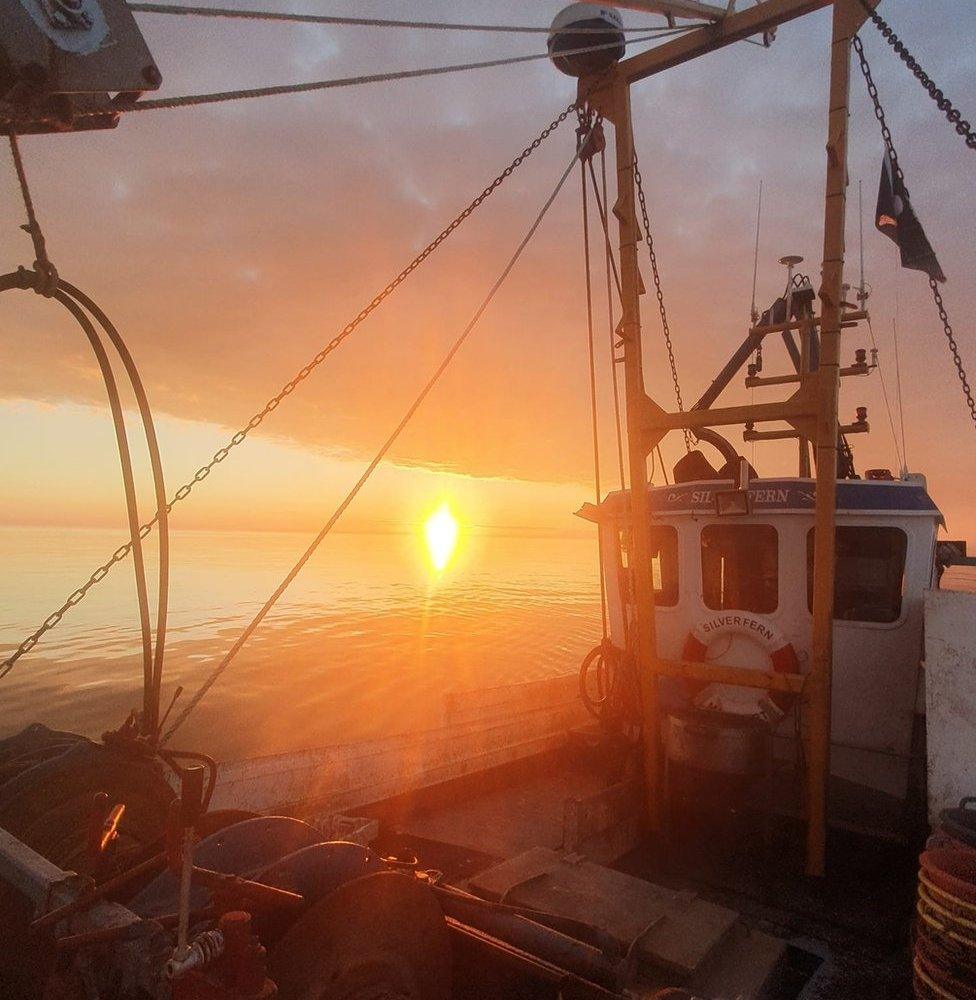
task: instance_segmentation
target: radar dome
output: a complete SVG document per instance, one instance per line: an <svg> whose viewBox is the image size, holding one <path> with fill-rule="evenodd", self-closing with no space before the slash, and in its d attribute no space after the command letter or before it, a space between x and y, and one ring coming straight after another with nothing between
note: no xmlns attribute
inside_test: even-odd
<svg viewBox="0 0 976 1000"><path fill-rule="evenodd" d="M617 10L591 3L574 3L562 10L552 21L548 37L548 52L553 63L561 72L574 77L582 77L605 70L618 61L625 53L625 43L622 18ZM584 48L592 51L580 52Z"/></svg>

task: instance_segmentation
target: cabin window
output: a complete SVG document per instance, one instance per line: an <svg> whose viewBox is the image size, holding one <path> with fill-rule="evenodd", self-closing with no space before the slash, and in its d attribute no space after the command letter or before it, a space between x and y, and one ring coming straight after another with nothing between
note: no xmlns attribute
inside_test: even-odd
<svg viewBox="0 0 976 1000"><path fill-rule="evenodd" d="M903 582L907 548L907 536L902 529L884 526L842 526L835 529L836 547L836 563L833 617L838 620L883 623L896 622L901 615ZM814 528L807 534L807 585L808 607L812 612L813 598Z"/></svg>
<svg viewBox="0 0 976 1000"><path fill-rule="evenodd" d="M678 542L676 529L670 526L653 525L650 530L651 568L655 599L655 605L664 607L672 607L678 603ZM621 590L629 600L631 592L631 585L629 576L630 554L632 543L629 529L620 531L621 579Z"/></svg>
<svg viewBox="0 0 976 1000"><path fill-rule="evenodd" d="M703 528L701 535L702 585L704 604L712 610L734 609L768 614L776 610L778 603L778 533L771 525L741 525L709 525Z"/></svg>

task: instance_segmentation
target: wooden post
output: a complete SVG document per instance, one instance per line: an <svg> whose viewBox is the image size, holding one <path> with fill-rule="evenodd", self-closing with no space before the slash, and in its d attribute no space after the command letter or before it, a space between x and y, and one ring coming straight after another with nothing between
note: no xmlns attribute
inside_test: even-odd
<svg viewBox="0 0 976 1000"><path fill-rule="evenodd" d="M629 83L618 74L613 80L610 99L603 111L615 126L615 147L617 178L617 199L613 211L618 221L622 314L617 330L624 347L625 395L630 485L631 543L630 569L634 587L636 640L635 651L641 696L646 819L650 830L660 829L663 811L660 796L660 725L654 597L650 545L650 508L647 487L647 439L643 425L644 405L647 401L643 379L639 296L644 292L638 265L638 246L639 232L636 214L634 168L634 150Z"/></svg>
<svg viewBox="0 0 976 1000"><path fill-rule="evenodd" d="M835 0L833 7L830 70L823 260L821 289L821 340L817 384L818 406L815 437L816 479L812 658L807 687L807 875L823 875L825 868L827 796L830 760L833 604L835 568L835 535L840 339L845 236L851 39L866 18L858 0Z"/></svg>

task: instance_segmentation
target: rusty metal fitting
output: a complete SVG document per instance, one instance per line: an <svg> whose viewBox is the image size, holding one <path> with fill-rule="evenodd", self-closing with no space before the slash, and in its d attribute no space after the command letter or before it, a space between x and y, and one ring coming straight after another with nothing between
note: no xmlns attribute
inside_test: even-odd
<svg viewBox="0 0 976 1000"><path fill-rule="evenodd" d="M219 922L219 928L224 940L224 951L221 970L228 985L234 990L236 995L249 1000L265 1000L276 995L277 989L274 983L267 978L267 951L251 930L251 915L244 911L232 911L223 915Z"/></svg>
<svg viewBox="0 0 976 1000"><path fill-rule="evenodd" d="M204 932L194 939L188 947L185 956L170 958L164 967L164 975L167 980L172 981L181 977L192 970L199 969L208 965L223 954L225 945L223 934L217 929Z"/></svg>
<svg viewBox="0 0 976 1000"><path fill-rule="evenodd" d="M576 131L580 160L585 162L589 160L595 155L606 150L606 140L602 122L598 120L592 126L588 123L581 123Z"/></svg>

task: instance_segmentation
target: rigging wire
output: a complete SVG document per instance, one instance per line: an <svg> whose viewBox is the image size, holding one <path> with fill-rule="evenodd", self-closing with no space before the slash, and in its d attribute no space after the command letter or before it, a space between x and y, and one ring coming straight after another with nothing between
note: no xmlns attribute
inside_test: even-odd
<svg viewBox="0 0 976 1000"><path fill-rule="evenodd" d="M568 106L542 130L536 138L531 142L405 267L327 344L255 414L186 482L178 488L168 502L159 504L155 516L140 526L138 540L145 538L157 522L161 523L176 504L188 497L196 485L201 482L275 410L334 351L480 206L581 104L578 99ZM57 626L67 612L83 599L92 587L104 579L113 566L126 558L133 549L134 541L130 540L115 550L109 559L96 568L85 583L72 592L59 609L48 616L0 665L0 678L6 675L19 658L32 649L46 632Z"/></svg>
<svg viewBox="0 0 976 1000"><path fill-rule="evenodd" d="M620 485L621 490L626 489L624 466L623 444L615 340L615 329L611 280L613 263L609 234L604 227L605 243L605 257L606 295L608 319L608 336L614 420ZM602 206L607 204L607 178L605 148L600 150L600 157L602 204L600 200L601 191L596 193L601 222L605 226L605 218Z"/></svg>
<svg viewBox="0 0 976 1000"><path fill-rule="evenodd" d="M892 329L895 357L897 398L901 436L901 451L903 459L903 468L907 473L907 450L905 432L904 410L900 366L898 327L900 315L900 282L896 264L895 287L895 308L892 320Z"/></svg>
<svg viewBox="0 0 976 1000"><path fill-rule="evenodd" d="M583 258L585 277L585 300L592 446L595 501L597 508L602 502L599 438L598 403L597 393L592 290L587 187L587 159L591 162L593 153L579 146L580 162ZM604 567L603 529L598 525L597 535L598 571L601 606L602 634L604 639L608 637L607 597ZM592 124L588 126L581 112L581 121L578 133L588 133L591 138L597 126ZM579 141L584 141L581 134Z"/></svg>
<svg viewBox="0 0 976 1000"><path fill-rule="evenodd" d="M763 190L763 179L759 180L757 214L755 243L754 252L754 266L752 284L751 308L750 313L752 324L755 325L759 318L756 301L759 249L761 226L762 196Z"/></svg>
<svg viewBox="0 0 976 1000"><path fill-rule="evenodd" d="M892 328L895 352L896 381L901 435L901 448L903 459L903 471L907 471L907 451L905 431L904 413L900 367L898 330L897 319L892 317Z"/></svg>
<svg viewBox="0 0 976 1000"><path fill-rule="evenodd" d="M451 363L515 266L538 229L581 155L578 148L523 238L467 325L452 345L435 371L365 469L357 481L301 556L249 623L229 650L187 704L161 740L160 745L166 744L229 665L281 596L298 575L369 479Z"/></svg>
<svg viewBox="0 0 976 1000"><path fill-rule="evenodd" d="M906 467L895 426L892 406L889 397L870 314L867 314L867 321L872 347L872 355L876 363L894 446L900 470L904 471ZM865 307L868 297L868 287L866 282L865 271L863 220L863 184L859 178L858 185L858 207L860 278L858 297L858 302L861 309L866 311Z"/></svg>
<svg viewBox="0 0 976 1000"><path fill-rule="evenodd" d="M548 34L552 28L533 25L514 25L405 20L281 12L138 2L126 3L129 10L145 13L253 20L293 22L345 26L499 33ZM651 31L683 32L697 26L689 25L675 28L662 29L657 26L627 27L587 27L586 34L604 34L635 33ZM563 29L569 34L571 29Z"/></svg>
<svg viewBox="0 0 976 1000"><path fill-rule="evenodd" d="M113 104L109 110L113 113L127 113L200 106L242 100L309 92L457 73L526 63L551 58L547 52L473 62L331 79L294 84L288 84L137 101L127 104ZM566 56L590 53L618 47L617 41L564 51L561 55ZM102 117L107 113L105 107L88 111L75 110L75 118ZM655 39L671 33L674 28L630 40L631 45ZM8 119L15 128L18 123L17 119Z"/></svg>
<svg viewBox="0 0 976 1000"><path fill-rule="evenodd" d="M890 400L883 369L879 359L878 366L878 372L881 384L888 419L894 445L900 468L904 469L906 465L899 443L898 436L896 431L892 405ZM870 316L867 316L867 322L873 350L877 353L878 347Z"/></svg>

